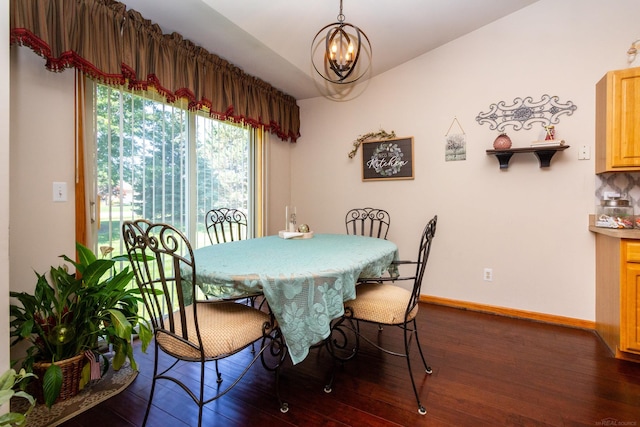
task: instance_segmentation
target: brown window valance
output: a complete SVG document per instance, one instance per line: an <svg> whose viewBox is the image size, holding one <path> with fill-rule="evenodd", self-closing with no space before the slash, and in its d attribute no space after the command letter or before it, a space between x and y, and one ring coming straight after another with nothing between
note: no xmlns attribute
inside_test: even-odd
<svg viewBox="0 0 640 427"><path fill-rule="evenodd" d="M46 59L46 68L56 72L73 66L105 84L122 85L127 84L134 89L154 88L170 101L180 98L188 99L190 109L205 109L214 117L246 123L255 127L263 127L283 140L295 142L299 135L299 108L295 99L257 78L250 76L234 65L183 38L179 33L163 34L159 26L144 18L134 10L127 10L125 4L112 0L10 0L10 44L26 45Z"/></svg>

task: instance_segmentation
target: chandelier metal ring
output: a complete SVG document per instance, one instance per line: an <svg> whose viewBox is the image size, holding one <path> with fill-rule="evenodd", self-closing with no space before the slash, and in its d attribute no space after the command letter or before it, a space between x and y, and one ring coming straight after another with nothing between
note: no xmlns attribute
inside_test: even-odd
<svg viewBox="0 0 640 427"><path fill-rule="evenodd" d="M312 41L311 50L312 63L315 70L326 81L337 84L346 84L355 82L365 75L369 69L371 64L372 49L368 36L359 28L352 24L344 22L345 17L342 11L342 0L340 0L340 13L337 17L338 21L325 26L318 31ZM368 63L363 67L361 59L363 50L367 54L369 59Z"/></svg>

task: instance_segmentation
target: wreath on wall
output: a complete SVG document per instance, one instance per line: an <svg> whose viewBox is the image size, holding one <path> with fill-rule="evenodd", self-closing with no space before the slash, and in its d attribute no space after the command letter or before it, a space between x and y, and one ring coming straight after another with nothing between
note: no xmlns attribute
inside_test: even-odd
<svg viewBox="0 0 640 427"><path fill-rule="evenodd" d="M358 149L362 143L368 140L373 139L389 139L397 137L393 130L389 133L382 129L377 132L372 132L359 136L353 143L354 147L349 154L348 153L349 158L353 158L356 154Z"/></svg>
<svg viewBox="0 0 640 427"><path fill-rule="evenodd" d="M380 144L377 147L374 151L371 158L373 160L380 160L381 154L383 158L395 158L399 160L403 159L404 154L398 146L398 144L389 142ZM377 162L373 162L375 172L382 176L388 177L399 173L402 167L405 163L401 161L394 162L390 165L386 162Z"/></svg>

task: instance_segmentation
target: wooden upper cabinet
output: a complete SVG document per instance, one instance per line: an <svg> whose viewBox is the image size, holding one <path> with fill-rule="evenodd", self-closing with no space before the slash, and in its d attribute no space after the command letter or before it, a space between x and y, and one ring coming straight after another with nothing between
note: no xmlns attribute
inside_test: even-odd
<svg viewBox="0 0 640 427"><path fill-rule="evenodd" d="M640 67L610 71L596 84L596 173L632 171L640 171Z"/></svg>

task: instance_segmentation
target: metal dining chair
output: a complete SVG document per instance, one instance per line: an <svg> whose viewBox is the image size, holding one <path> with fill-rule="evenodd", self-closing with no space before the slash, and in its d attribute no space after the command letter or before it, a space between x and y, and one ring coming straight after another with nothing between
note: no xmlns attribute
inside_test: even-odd
<svg viewBox="0 0 640 427"><path fill-rule="evenodd" d="M355 208L348 211L345 217L345 223L347 234L356 235L360 235L385 239L386 240L390 224L390 216L388 212L381 209L367 207L365 208Z"/></svg>
<svg viewBox="0 0 640 427"><path fill-rule="evenodd" d="M205 216L205 225L211 244L218 243L216 244L246 239L247 235L248 223L246 214L238 209L230 208L215 208L207 212Z"/></svg>
<svg viewBox="0 0 640 427"><path fill-rule="evenodd" d="M288 404L281 400L279 392L279 378L280 366L286 354L286 348L279 330L272 315L246 305L225 300L199 299L197 290L195 261L190 243L180 231L169 225L141 220L125 221L122 226L123 241L145 306L153 326L155 351L152 385L143 424L147 422L158 380L169 380L180 386L198 406L198 427L202 422L203 407L226 394L247 374L252 366L260 359L264 367L275 372L275 393L282 412L288 412ZM215 392L206 392L211 386L206 387L206 363L219 361L234 355L255 343L260 347L247 364L241 356L235 363L243 363L235 372L241 371L227 388L221 388L219 381ZM184 383L184 369L179 367L187 363L199 363L199 380L197 388ZM167 368L164 362L160 368L159 360L161 353L175 359Z"/></svg>
<svg viewBox="0 0 640 427"><path fill-rule="evenodd" d="M432 374L432 368L427 365L419 340L416 319L419 309L418 305L425 269L436 230L437 216L434 216L427 224L422 234L416 261L395 261L396 265L415 265L415 274L393 278L383 278L361 279L361 283L357 288L357 295L355 299L345 303L345 314L332 325L332 335L326 342L327 348L334 357L342 362L352 359L358 354L361 339L388 354L405 358L418 407L418 412L423 416L426 412L419 396L411 366L410 349L414 337L426 374ZM375 342L360 332L360 321L381 325L395 326L404 332L404 351L394 351ZM331 392L335 376L335 365L330 380L324 389L327 393ZM408 281L413 284L409 290L394 283ZM349 345L349 337L353 344Z"/></svg>
<svg viewBox="0 0 640 427"><path fill-rule="evenodd" d="M385 210L376 208L367 207L363 208L355 208L348 211L345 217L345 223L347 234L365 236L386 239L390 225L390 214ZM378 325L379 331L383 331L383 325Z"/></svg>

